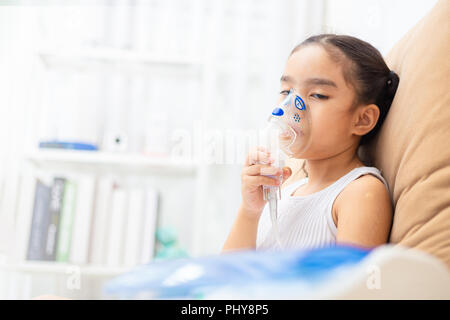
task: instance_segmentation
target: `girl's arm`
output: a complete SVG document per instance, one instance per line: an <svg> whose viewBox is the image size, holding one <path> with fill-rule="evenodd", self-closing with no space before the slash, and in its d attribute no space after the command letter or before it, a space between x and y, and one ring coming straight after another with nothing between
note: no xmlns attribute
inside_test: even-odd
<svg viewBox="0 0 450 320"><path fill-rule="evenodd" d="M388 241L389 234L391 226L393 213L391 202L388 192L384 184L377 178L371 175L364 175L350 183L341 193L336 200L335 205L337 224L337 243L351 244L366 247L372 247L384 244Z"/></svg>
<svg viewBox="0 0 450 320"><path fill-rule="evenodd" d="M242 184L241 188L242 200L237 216L222 250L222 252L239 249L255 249L257 235L258 223L266 201L263 199L262 186L267 185L278 186L289 178L293 172L288 166L281 169L271 166L270 155L264 149L259 148L251 152L247 156L241 176ZM261 175L261 173L279 176L281 177L281 181ZM263 160L266 164L254 164Z"/></svg>
<svg viewBox="0 0 450 320"><path fill-rule="evenodd" d="M228 237L225 243L222 251L224 252L229 251L235 249L255 249L256 245L257 230L258 226L259 216L258 214L253 214L241 207L238 211L238 213Z"/></svg>

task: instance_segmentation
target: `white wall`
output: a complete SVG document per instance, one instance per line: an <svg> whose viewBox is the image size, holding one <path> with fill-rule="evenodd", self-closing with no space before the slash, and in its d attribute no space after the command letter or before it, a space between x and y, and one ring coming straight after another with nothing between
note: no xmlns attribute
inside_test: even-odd
<svg viewBox="0 0 450 320"><path fill-rule="evenodd" d="M374 45L383 55L387 53L393 45L433 7L437 0L366 0L362 1L352 0L326 0L325 19L325 31L343 34L349 34L360 38Z"/></svg>

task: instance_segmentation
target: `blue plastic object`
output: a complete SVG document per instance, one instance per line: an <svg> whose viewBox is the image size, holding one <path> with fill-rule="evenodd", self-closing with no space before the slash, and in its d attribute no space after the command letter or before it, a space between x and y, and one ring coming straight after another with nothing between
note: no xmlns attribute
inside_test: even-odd
<svg viewBox="0 0 450 320"><path fill-rule="evenodd" d="M104 291L106 295L124 298L149 297L160 299L181 298L195 298L202 297L204 293L231 286L239 287L257 285L290 284L294 281L302 281L309 284L319 281L339 267L358 264L371 250L348 246L333 246L323 248L308 250L282 251L278 252L270 251L244 251L200 258L180 259L150 263L112 280L105 286Z"/></svg>
<svg viewBox="0 0 450 320"><path fill-rule="evenodd" d="M272 111L272 115L278 116L282 116L284 113L284 111L280 108L276 108Z"/></svg>
<svg viewBox="0 0 450 320"><path fill-rule="evenodd" d="M60 141L55 140L53 141L44 141L39 143L39 148L43 149L47 148L54 149L67 149L76 150L93 151L97 151L98 147L95 145L87 143L78 142L74 142Z"/></svg>
<svg viewBox="0 0 450 320"><path fill-rule="evenodd" d="M302 111L300 110L305 110L306 108L305 102L304 102L302 98L297 95L295 98L295 106L298 110Z"/></svg>

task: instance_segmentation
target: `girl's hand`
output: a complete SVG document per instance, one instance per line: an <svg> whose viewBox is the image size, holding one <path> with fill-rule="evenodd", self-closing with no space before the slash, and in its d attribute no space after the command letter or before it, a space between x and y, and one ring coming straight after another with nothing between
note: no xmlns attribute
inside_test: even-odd
<svg viewBox="0 0 450 320"><path fill-rule="evenodd" d="M291 170L289 167L279 168L271 166L274 160L270 158L270 154L264 147L258 147L248 153L241 175L241 187L242 201L240 211L253 218L259 218L267 201L263 199L263 185L272 186L280 186L291 174ZM265 176L266 175L277 176L273 178Z"/></svg>

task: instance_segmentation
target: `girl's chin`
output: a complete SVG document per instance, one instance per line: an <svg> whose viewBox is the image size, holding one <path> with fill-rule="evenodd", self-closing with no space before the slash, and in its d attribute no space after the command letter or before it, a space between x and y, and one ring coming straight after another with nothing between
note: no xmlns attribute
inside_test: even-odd
<svg viewBox="0 0 450 320"><path fill-rule="evenodd" d="M306 145L300 145L298 146L292 146L291 149L291 157L293 158L302 159L306 159L306 157L308 157L308 149Z"/></svg>
<svg viewBox="0 0 450 320"><path fill-rule="evenodd" d="M280 142L289 143L291 142L294 137L295 139L296 140L301 139L304 137L304 133L302 131L296 132L295 131L295 136L290 132L283 132L278 135Z"/></svg>
<svg viewBox="0 0 450 320"><path fill-rule="evenodd" d="M293 134L289 132L284 132L286 133L280 133L278 137L279 137L280 141L285 142L289 142L293 140L294 138Z"/></svg>

